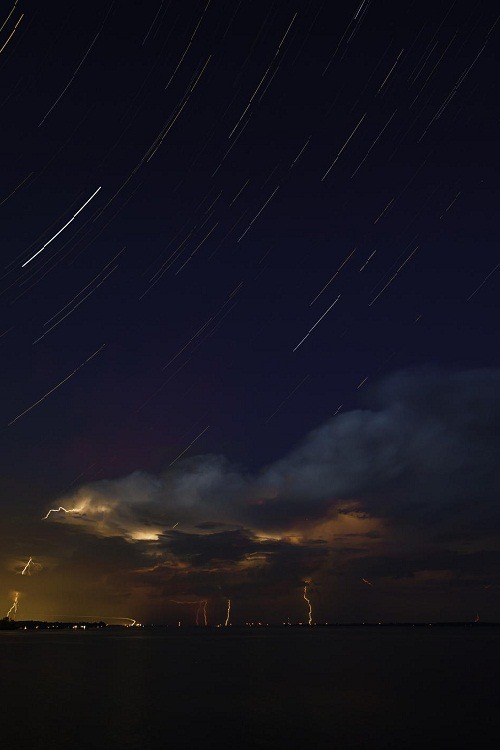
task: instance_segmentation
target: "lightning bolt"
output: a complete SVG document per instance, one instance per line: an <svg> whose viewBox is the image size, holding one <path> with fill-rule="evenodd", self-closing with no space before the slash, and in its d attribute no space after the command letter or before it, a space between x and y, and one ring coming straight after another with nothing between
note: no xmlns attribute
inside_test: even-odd
<svg viewBox="0 0 500 750"><path fill-rule="evenodd" d="M6 615L6 617L10 619L10 616L12 612L17 613L19 597L19 592L14 592L14 600L12 605L8 611Z"/></svg>
<svg viewBox="0 0 500 750"><path fill-rule="evenodd" d="M169 600L174 603L182 605L197 605L196 613L195 618L195 622L196 626L199 626L201 617L203 616L203 622L206 627L208 625L207 616L207 600L193 600L185 601L173 600Z"/></svg>
<svg viewBox="0 0 500 750"><path fill-rule="evenodd" d="M226 627L230 625L231 602L231 601L229 598L227 601L227 608L225 624Z"/></svg>
<svg viewBox="0 0 500 750"><path fill-rule="evenodd" d="M361 577L361 581L370 586L374 586L373 585L368 579L362 578Z"/></svg>
<svg viewBox="0 0 500 750"><path fill-rule="evenodd" d="M31 556L25 566L21 572L21 575L25 575L25 574L29 575L29 568L32 563L32 558Z"/></svg>
<svg viewBox="0 0 500 750"><path fill-rule="evenodd" d="M201 617L203 617L203 622L204 626L207 626L207 600L201 600L198 604L196 615L196 625L199 626Z"/></svg>
<svg viewBox="0 0 500 750"><path fill-rule="evenodd" d="M54 513L62 511L65 513L81 513L83 509L84 508L80 508L66 509L60 505L59 507L54 509L50 509L46 515L41 519L45 520L51 515L49 514Z"/></svg>
<svg viewBox="0 0 500 750"><path fill-rule="evenodd" d="M308 625L312 625L313 624L312 613L312 606L310 600L307 596L307 589L308 585L312 582L310 580L306 580L305 582L303 594L303 598L306 602L308 606Z"/></svg>
<svg viewBox="0 0 500 750"><path fill-rule="evenodd" d="M16 572L21 575L26 575L30 576L33 572L42 570L43 566L39 563L35 562L31 556L28 561L21 570Z"/></svg>

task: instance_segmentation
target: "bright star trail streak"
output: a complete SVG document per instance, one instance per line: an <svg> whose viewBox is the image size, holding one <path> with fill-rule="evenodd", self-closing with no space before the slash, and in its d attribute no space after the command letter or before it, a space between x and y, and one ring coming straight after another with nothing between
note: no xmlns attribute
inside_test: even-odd
<svg viewBox="0 0 500 750"><path fill-rule="evenodd" d="M40 122L38 128L42 125L64 95L71 85L94 45L101 33L108 16L111 11L112 5L111 5L103 21L99 30L95 36L69 81L48 111Z"/></svg>
<svg viewBox="0 0 500 750"><path fill-rule="evenodd" d="M144 38L141 46L145 46L144 45L147 40L147 39L151 32L162 9L164 4L164 0L162 0L160 7L157 12L149 29L147 33Z"/></svg>
<svg viewBox="0 0 500 750"><path fill-rule="evenodd" d="M308 625L312 625L313 624L312 613L312 606L310 600L307 595L307 588L309 584L312 581L308 580L304 584L303 598L306 602L308 606Z"/></svg>
<svg viewBox="0 0 500 750"><path fill-rule="evenodd" d="M323 69L322 77L325 75L335 58L344 39L349 32L351 26L356 20L364 5L366 0L363 0L356 13L352 19L349 22L339 41L333 54L324 70ZM360 20L355 25L353 30L347 40L346 49L351 39L356 32L357 28L362 21L368 7L367 6ZM344 56L345 50L342 56Z"/></svg>
<svg viewBox="0 0 500 750"><path fill-rule="evenodd" d="M440 217L440 219L442 219L446 213L450 210L460 196L461 195L461 191L459 191L448 206Z"/></svg>
<svg viewBox="0 0 500 750"><path fill-rule="evenodd" d="M378 216L377 217L374 222L375 226L384 216L389 210L395 200L395 198L393 197Z"/></svg>
<svg viewBox="0 0 500 750"><path fill-rule="evenodd" d="M169 464L168 468L169 468L175 464L191 447L209 428L211 426L206 426L199 434L174 460Z"/></svg>
<svg viewBox="0 0 500 750"><path fill-rule="evenodd" d="M256 88L253 93L246 107L235 125L229 135L230 140L234 133L237 129L251 105L253 100L261 87L271 68L275 59L278 55L282 45L291 27L295 20L297 13L295 13L279 45L271 62L265 72Z"/></svg>
<svg viewBox="0 0 500 750"><path fill-rule="evenodd" d="M397 110L395 110L390 117L373 142L363 158L351 176L351 180L355 176L368 157L371 152L396 114Z"/></svg>
<svg viewBox="0 0 500 750"><path fill-rule="evenodd" d="M208 238L218 225L220 222L216 222L214 226L210 230L191 253L184 263L180 266L175 275L179 274L182 269L189 263L192 258L203 244Z"/></svg>
<svg viewBox="0 0 500 750"><path fill-rule="evenodd" d="M19 0L15 0L14 4L11 10L0 28L0 32L1 32L10 18L14 11L17 5L18 1Z"/></svg>
<svg viewBox="0 0 500 750"><path fill-rule="evenodd" d="M270 196L252 220L246 229L237 241L239 243L247 233L261 213L271 200L274 196L278 190L280 186L278 185Z"/></svg>
<svg viewBox="0 0 500 750"><path fill-rule="evenodd" d="M5 203L21 188L34 173L35 172L30 172L4 199L0 202L0 206L1 206Z"/></svg>
<svg viewBox="0 0 500 750"><path fill-rule="evenodd" d="M340 298L340 293L335 300L330 306L309 330L308 332L299 343L292 351L295 352L301 345L309 336L314 329L328 313L332 308L336 304Z"/></svg>
<svg viewBox="0 0 500 750"><path fill-rule="evenodd" d="M332 163L321 179L323 182L335 164L350 141L365 118L367 113L365 113L361 118L345 142Z"/></svg>
<svg viewBox="0 0 500 750"><path fill-rule="evenodd" d="M299 159L303 152L304 152L310 141L312 136L310 136L305 143L295 158L292 162L290 166L290 170L294 166Z"/></svg>
<svg viewBox="0 0 500 750"><path fill-rule="evenodd" d="M100 353L105 346L105 344L98 348L98 349L61 381L38 400L14 418L7 426L11 426L26 414L46 399L51 394L55 391L71 378L99 353Z"/></svg>
<svg viewBox="0 0 500 750"><path fill-rule="evenodd" d="M22 14L18 20L13 30L3 45L0 49L0 54L4 51L5 47L6 47L17 29L18 26L24 16L24 14Z"/></svg>
<svg viewBox="0 0 500 750"><path fill-rule="evenodd" d="M359 272L363 271L366 266L374 255L375 255L377 251L375 250L374 250L367 259L364 264L360 267Z"/></svg>
<svg viewBox="0 0 500 750"><path fill-rule="evenodd" d="M278 412L281 408L296 392L309 378L308 374L283 400L276 409L265 422L266 425Z"/></svg>
<svg viewBox="0 0 500 750"><path fill-rule="evenodd" d="M404 49L402 49L396 59L396 60L390 70L386 76L379 89L378 90L377 94L380 93L380 92L386 83L393 71L396 66L399 59L401 55L404 51Z"/></svg>
<svg viewBox="0 0 500 750"><path fill-rule="evenodd" d="M388 287L396 277L406 264L411 258L417 250L419 246L417 245L414 249L406 259L401 265L390 279L384 286L381 290L369 304L370 307L381 295Z"/></svg>
<svg viewBox="0 0 500 750"><path fill-rule="evenodd" d="M55 328L64 320L88 298L95 292L118 267L118 265L115 265L96 285L63 316L35 340L31 343L36 344ZM58 313L52 317L57 317ZM45 322L44 326L48 324Z"/></svg>
<svg viewBox="0 0 500 750"><path fill-rule="evenodd" d="M466 300L466 302L469 302L475 295L484 285L489 278L497 271L500 266L499 262L495 267L485 278L481 283L472 293Z"/></svg>
<svg viewBox="0 0 500 750"><path fill-rule="evenodd" d="M32 256L28 260L23 263L21 267L23 268L42 252L57 236L63 232L66 227L70 225L78 215L88 204L102 188L100 186L87 200L78 210L68 222L49 240Z"/></svg>
<svg viewBox="0 0 500 750"><path fill-rule="evenodd" d="M311 307L314 303L321 295L327 288L336 277L342 269L350 259L356 251L356 246L338 268L334 274L321 290L311 302L310 305Z"/></svg>
<svg viewBox="0 0 500 750"><path fill-rule="evenodd" d="M187 53L191 46L204 17L207 10L210 4L211 0L208 1L204 8L200 18L191 36L188 44L176 67L169 80L165 87L165 91L169 86L172 81L183 61Z"/></svg>
<svg viewBox="0 0 500 750"><path fill-rule="evenodd" d="M224 622L225 627L229 626L230 624L231 603L231 601L229 598L227 601L227 609L225 623Z"/></svg>
<svg viewBox="0 0 500 750"><path fill-rule="evenodd" d="M112 262L116 260L126 248L124 246L102 269L93 279L89 282L65 305L56 313L46 321L43 325L46 326L53 320L57 317L68 307L87 289L98 279L111 264ZM81 303L79 302L77 305Z"/></svg>

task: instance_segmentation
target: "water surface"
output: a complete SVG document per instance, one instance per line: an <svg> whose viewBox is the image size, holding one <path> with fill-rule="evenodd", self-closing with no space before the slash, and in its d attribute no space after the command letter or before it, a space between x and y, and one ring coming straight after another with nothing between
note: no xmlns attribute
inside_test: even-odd
<svg viewBox="0 0 500 750"><path fill-rule="evenodd" d="M1 733L3 747L90 750L96 748L135 750L165 748L268 748L403 749L430 746L452 750L490 747L493 739L500 736L498 685L500 670L500 628L305 628L273 629L208 629L37 631L0 632L0 663L2 668Z"/></svg>

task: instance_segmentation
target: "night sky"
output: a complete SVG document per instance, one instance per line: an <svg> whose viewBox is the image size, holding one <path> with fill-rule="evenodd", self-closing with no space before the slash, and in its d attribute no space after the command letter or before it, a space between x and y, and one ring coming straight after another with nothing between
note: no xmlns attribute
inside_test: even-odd
<svg viewBox="0 0 500 750"><path fill-rule="evenodd" d="M495 58L499 29L494 2L427 2L242 0L52 3L17 0L0 19L2 126L0 179L2 423L0 506L0 598L6 613L19 593L18 619L95 617L192 624L206 611L209 624L223 623L231 599L231 623L308 621L305 585L315 621L500 619L500 509L498 504L499 368L496 318L498 278L498 102Z"/></svg>

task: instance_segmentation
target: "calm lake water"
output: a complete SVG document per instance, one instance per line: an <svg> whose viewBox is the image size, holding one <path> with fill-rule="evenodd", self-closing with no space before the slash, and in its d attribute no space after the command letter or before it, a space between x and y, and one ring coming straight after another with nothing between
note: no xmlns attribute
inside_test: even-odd
<svg viewBox="0 0 500 750"><path fill-rule="evenodd" d="M485 748L500 737L500 628L323 628L279 629L172 629L149 631L28 631L0 632L0 662L2 673L0 728L2 747L55 749L230 748L330 748L335 750L393 748Z"/></svg>

